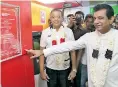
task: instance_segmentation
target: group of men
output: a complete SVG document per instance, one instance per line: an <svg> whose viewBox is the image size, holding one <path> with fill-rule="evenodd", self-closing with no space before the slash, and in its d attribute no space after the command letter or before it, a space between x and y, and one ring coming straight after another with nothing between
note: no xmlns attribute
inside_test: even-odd
<svg viewBox="0 0 118 87"><path fill-rule="evenodd" d="M73 80L76 75L77 71L77 65L76 67L77 60L79 63L79 61L81 57L85 57L87 61L88 62L81 60L82 65L85 65L88 72L87 74L88 80L88 86L91 87L117 87L118 85L118 49L118 31L115 29L111 28L111 26L114 20L114 12L113 8L109 5L105 4L99 4L94 7L94 14L93 19L94 17L94 23L95 31L91 32L90 33L91 27L89 31L89 32L83 35L82 33L79 37L77 33L77 38L75 38L77 40L73 40L76 35L75 33L73 33L76 29L80 29L81 31L83 25L76 26L72 30L62 25L63 16L61 11L56 9L52 10L50 14L50 18L52 25L52 27L47 29L42 32L40 44L41 48L41 50L27 50L28 54L32 54L31 58L34 58L40 56L40 70L42 79L47 80L48 87L69 87L70 83L69 81ZM44 70L44 60L46 57L46 73ZM78 25L78 19L79 21L78 14L76 19L76 25ZM72 67L70 70L70 59L72 62ZM79 55L75 54L75 50L79 50L77 54ZM88 19L85 18L87 24L88 20ZM70 51L71 56L70 58L69 53ZM75 59L77 55L78 60ZM86 72L85 70L82 74ZM86 64L83 63L87 62L86 63Z"/></svg>

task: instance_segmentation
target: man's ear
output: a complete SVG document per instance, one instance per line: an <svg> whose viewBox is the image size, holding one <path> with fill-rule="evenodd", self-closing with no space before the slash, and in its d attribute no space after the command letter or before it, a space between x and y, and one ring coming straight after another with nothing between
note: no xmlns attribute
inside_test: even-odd
<svg viewBox="0 0 118 87"><path fill-rule="evenodd" d="M110 20L110 24L112 24L115 18L113 15Z"/></svg>

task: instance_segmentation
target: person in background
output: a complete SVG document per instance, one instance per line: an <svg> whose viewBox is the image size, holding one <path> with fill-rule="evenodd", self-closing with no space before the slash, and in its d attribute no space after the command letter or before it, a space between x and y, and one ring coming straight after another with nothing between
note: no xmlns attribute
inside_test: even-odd
<svg viewBox="0 0 118 87"><path fill-rule="evenodd" d="M68 19L68 23L67 27L71 29L73 32L75 39L76 40L82 36L84 33L85 35L84 27L85 29L85 25L83 28L84 18L84 13L82 11L78 11L75 13L75 17L73 14L69 14L67 17Z"/></svg>
<svg viewBox="0 0 118 87"><path fill-rule="evenodd" d="M86 87L86 84L88 80L88 76L87 67L87 50L85 49L82 50L80 50L78 54L77 61L77 68L79 66L80 69L78 69L79 71L77 72L80 72L80 86L77 87ZM85 19L85 23L86 29L85 27L86 33L89 32L93 32L94 30L94 26L93 28L94 24L93 26L94 19L92 15L91 14L87 14L89 15L86 15ZM79 63L80 60L80 65Z"/></svg>
<svg viewBox="0 0 118 87"><path fill-rule="evenodd" d="M115 17L115 29L117 29L118 31L118 13Z"/></svg>
<svg viewBox="0 0 118 87"><path fill-rule="evenodd" d="M92 14L87 14L85 18L86 31L87 30L89 31L87 32L91 32L95 31L94 22L94 18Z"/></svg>
<svg viewBox="0 0 118 87"><path fill-rule="evenodd" d="M115 29L117 29L118 31L118 21L116 21L115 24Z"/></svg>
<svg viewBox="0 0 118 87"><path fill-rule="evenodd" d="M75 16L72 14L68 14L67 16L67 20L68 22L67 27L71 29L73 31L76 26Z"/></svg>
<svg viewBox="0 0 118 87"><path fill-rule="evenodd" d="M47 83L48 87L69 87L70 83L69 80L73 80L76 75L76 59L75 52L73 51L70 52L71 53L72 67L71 71L70 68L70 59L69 52L65 52L63 53L51 55L46 57L46 73L44 70L44 55L41 55L40 58L40 74L42 79L47 81ZM51 47L55 45L61 44L68 41L72 41L74 40L74 36L73 35L72 30L66 27L62 26L62 19L63 21L62 11L61 11L58 9L53 9L50 14L50 18L51 24L52 27L46 28L48 29L43 30L41 37L40 44L40 49L43 50L43 49Z"/></svg>
<svg viewBox="0 0 118 87"><path fill-rule="evenodd" d="M77 11L75 14L75 18L77 29L76 28L73 32L75 37L75 40L79 39L79 38L88 32L85 30L84 21L84 13L81 11ZM85 74L81 73L83 71L82 68L83 67L81 63L80 62L81 59L84 53L84 49L79 49L81 50L76 50L77 62L77 70L76 83L76 87L80 87L83 86L84 82L83 83L84 79L83 77L84 75Z"/></svg>
<svg viewBox="0 0 118 87"><path fill-rule="evenodd" d="M90 33L88 33L82 36L82 37L75 41L69 41L59 45L42 50L25 50L30 54L32 54L31 58L34 58L38 56L45 55L43 56L48 56L56 53L60 53L72 50L81 49L85 48L86 50L87 48L87 56L88 74L88 86L91 87L118 87L118 30L111 28L111 24L113 23L114 19L114 11L112 7L110 5L106 4L99 4L94 7L94 21L95 31Z"/></svg>
<svg viewBox="0 0 118 87"><path fill-rule="evenodd" d="M67 27L70 27L68 28L72 29L74 36L75 40L77 40L78 39L86 33L87 33L87 29L86 31L84 26L83 28L84 18L84 13L81 11L77 11L75 14L75 18L73 14L69 14L67 17L69 18L69 23ZM83 78L81 78L81 74L84 74L82 73L81 72L81 67L82 67L81 63L78 63L81 61L79 61L81 58L84 52L84 49L80 49L82 50L76 50L77 62L77 75L75 79L74 80L73 87L79 87L85 83L83 82L85 82Z"/></svg>
<svg viewBox="0 0 118 87"><path fill-rule="evenodd" d="M84 20L84 13L81 11L77 11L75 14L75 23L74 21L75 25L75 28L73 28L73 32L74 34L75 40L79 39L80 37L86 33L85 28L85 26L83 26Z"/></svg>
<svg viewBox="0 0 118 87"><path fill-rule="evenodd" d="M84 17L84 13L82 11L78 11L75 13L76 23L79 27L81 29L85 29Z"/></svg>

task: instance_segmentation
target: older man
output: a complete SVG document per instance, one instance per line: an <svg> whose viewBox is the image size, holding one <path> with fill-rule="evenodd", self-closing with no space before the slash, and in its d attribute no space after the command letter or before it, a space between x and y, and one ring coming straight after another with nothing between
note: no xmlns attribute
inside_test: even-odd
<svg viewBox="0 0 118 87"><path fill-rule="evenodd" d="M88 33L86 34L76 41L72 41L63 43L63 44L46 49L42 51L43 50L28 50L29 53L34 54L32 57L39 56L44 54L46 56L57 53L65 52L71 50L86 48L87 50L87 55L88 73L88 79L89 87L118 87L118 31L115 29L111 28L111 24L113 23L114 17L114 12L111 6L106 4L100 4L94 7L94 23L96 30L95 32Z"/></svg>

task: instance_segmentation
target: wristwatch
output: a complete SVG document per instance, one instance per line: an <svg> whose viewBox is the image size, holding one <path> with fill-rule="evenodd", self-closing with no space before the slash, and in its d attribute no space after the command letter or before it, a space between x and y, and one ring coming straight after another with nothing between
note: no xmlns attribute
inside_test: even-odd
<svg viewBox="0 0 118 87"><path fill-rule="evenodd" d="M75 69L71 70L74 71L76 74L77 72L77 70Z"/></svg>

